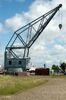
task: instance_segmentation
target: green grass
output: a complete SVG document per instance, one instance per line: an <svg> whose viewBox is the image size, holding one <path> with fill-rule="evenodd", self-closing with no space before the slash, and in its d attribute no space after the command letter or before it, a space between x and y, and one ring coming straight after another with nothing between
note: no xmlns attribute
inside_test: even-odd
<svg viewBox="0 0 66 100"><path fill-rule="evenodd" d="M66 75L50 75L50 78L66 78Z"/></svg>
<svg viewBox="0 0 66 100"><path fill-rule="evenodd" d="M0 76L0 95L9 95L13 94L27 90L35 87L46 83L47 82L49 81L40 76L25 76L21 77L17 76L19 77L7 76L2 76L4 75Z"/></svg>

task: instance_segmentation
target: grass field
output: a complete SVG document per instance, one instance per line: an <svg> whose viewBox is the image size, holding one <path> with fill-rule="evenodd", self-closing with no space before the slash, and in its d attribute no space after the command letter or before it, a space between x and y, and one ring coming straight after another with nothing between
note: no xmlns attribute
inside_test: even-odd
<svg viewBox="0 0 66 100"><path fill-rule="evenodd" d="M11 76L0 75L0 95L9 95L13 94L27 90L34 87L38 86L42 84L46 84L45 83L49 81L40 76L25 76L21 77L17 76L19 77Z"/></svg>

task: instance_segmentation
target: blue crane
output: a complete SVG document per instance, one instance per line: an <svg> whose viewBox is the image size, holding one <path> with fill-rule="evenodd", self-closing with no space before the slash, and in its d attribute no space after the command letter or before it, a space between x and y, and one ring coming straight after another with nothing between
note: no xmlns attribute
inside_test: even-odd
<svg viewBox="0 0 66 100"><path fill-rule="evenodd" d="M24 72L26 70L26 66L27 66L30 60L29 54L29 50L30 48L34 43L46 27L52 19L57 12L62 6L62 4L59 4L58 6L46 13L36 19L24 26L15 31L8 43L6 47L5 46L4 61L4 66L6 70L9 70L9 68L22 68ZM18 50L22 50L22 51L20 55L21 56L19 56L14 52ZM20 42L20 44L18 45L16 44L15 46L15 44L18 38Z"/></svg>

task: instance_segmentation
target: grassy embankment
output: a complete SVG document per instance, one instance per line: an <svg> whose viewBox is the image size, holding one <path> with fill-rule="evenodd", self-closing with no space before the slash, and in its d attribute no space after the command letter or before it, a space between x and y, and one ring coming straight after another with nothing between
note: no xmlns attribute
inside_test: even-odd
<svg viewBox="0 0 66 100"><path fill-rule="evenodd" d="M32 88L46 83L47 82L49 81L43 78L44 77L36 76L27 76L21 77L17 77L13 76L15 77L11 76L0 76L0 95L9 95L13 94L27 90Z"/></svg>

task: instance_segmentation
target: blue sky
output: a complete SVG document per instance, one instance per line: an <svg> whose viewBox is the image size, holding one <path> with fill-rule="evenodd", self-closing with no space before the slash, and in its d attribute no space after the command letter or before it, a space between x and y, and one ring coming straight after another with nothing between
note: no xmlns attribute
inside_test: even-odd
<svg viewBox="0 0 66 100"><path fill-rule="evenodd" d="M25 0L0 0L0 21L2 22L8 18L13 16L17 13L21 13L22 11L25 12L23 11L28 11L29 7L30 6L33 1L34 3L34 0L28 0L28 2Z"/></svg>
<svg viewBox="0 0 66 100"><path fill-rule="evenodd" d="M0 0L0 64L4 65L4 52L6 45L8 42L14 31L26 24L32 20L33 20L38 17L42 15L48 11L55 7L59 4L62 3L63 7L62 8L62 13L63 17L62 19L63 27L61 31L60 31L58 27L59 23L61 23L60 20L59 12L58 12L47 27L43 32L41 35L31 48L30 50L30 54L31 60L32 65L39 66L39 67L44 65L45 62L48 65L46 66L50 66L55 63L55 64L59 64L61 60L66 62L66 27L65 29L66 23L66 4L65 0Z"/></svg>
<svg viewBox="0 0 66 100"><path fill-rule="evenodd" d="M14 32L9 30L11 29L7 30L9 29L5 28L4 22L5 24L5 20L14 16L15 16L16 13L20 13L28 11L29 7L34 0L28 0L28 2L25 1L27 0L0 0L0 21L1 25L0 25L2 29L3 27L4 32L3 30L2 33L0 35L0 51L2 51L0 58L1 59L0 64L3 64L4 60L4 57L1 56L4 56L4 52L6 45L8 42L13 33L11 32Z"/></svg>
<svg viewBox="0 0 66 100"><path fill-rule="evenodd" d="M27 0L0 0L0 23L3 23L4 27L5 28L4 21L5 23L5 20L14 16L15 16L16 13L20 13L28 11L29 7L34 0L28 0L28 2L25 1ZM4 48L5 47L4 43L5 45L8 41L6 41L10 39L8 38L10 38L12 34L9 34L13 32L9 30L11 29L7 30L9 29L5 29L6 30L2 33L5 33L2 35L1 33L0 39L1 45L3 43ZM5 34L6 32L7 34L8 35ZM4 35L4 38L3 36ZM3 40L3 41L2 42L2 40ZM6 42L4 42L4 41L5 41Z"/></svg>

